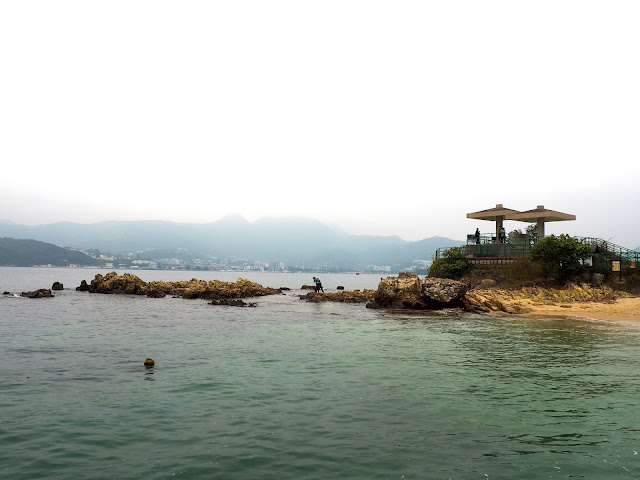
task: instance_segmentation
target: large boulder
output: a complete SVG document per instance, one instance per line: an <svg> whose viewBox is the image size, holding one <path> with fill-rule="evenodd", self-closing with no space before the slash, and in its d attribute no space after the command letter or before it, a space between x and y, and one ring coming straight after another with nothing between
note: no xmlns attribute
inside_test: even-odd
<svg viewBox="0 0 640 480"><path fill-rule="evenodd" d="M52 290L56 291L60 291L64 288L62 283L57 281L55 282L54 282L51 288Z"/></svg>
<svg viewBox="0 0 640 480"><path fill-rule="evenodd" d="M372 303L367 307L374 308L423 310L432 310L460 306L468 287L464 283L448 279L432 278L427 278L420 280L417 274L407 273L400 273L398 277L388 277L380 282Z"/></svg>
<svg viewBox="0 0 640 480"><path fill-rule="evenodd" d="M438 278L424 278L421 283L421 287L422 295L430 302L441 305L446 306L459 301L463 298L468 288L466 284L454 280Z"/></svg>

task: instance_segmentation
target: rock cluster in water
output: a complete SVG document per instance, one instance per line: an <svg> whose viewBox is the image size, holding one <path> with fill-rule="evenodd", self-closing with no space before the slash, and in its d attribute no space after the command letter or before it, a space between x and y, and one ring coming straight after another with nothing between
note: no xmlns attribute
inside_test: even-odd
<svg viewBox="0 0 640 480"><path fill-rule="evenodd" d="M310 292L305 295L300 295L300 299L315 303L328 302L357 303L364 303L372 301L376 290L366 289L362 291L358 290L322 293Z"/></svg>
<svg viewBox="0 0 640 480"><path fill-rule="evenodd" d="M240 299L215 299L208 303L215 306L224 306L247 307L255 307L258 305L253 302L247 303Z"/></svg>
<svg viewBox="0 0 640 480"><path fill-rule="evenodd" d="M61 282L55 281L57 282L54 282L51 288L52 290L56 291L60 291L64 289L63 285Z"/></svg>
<svg viewBox="0 0 640 480"><path fill-rule="evenodd" d="M38 289L38 290L27 292L22 292L21 295L22 297L31 298L41 298L54 297L51 290L49 289Z"/></svg>
<svg viewBox="0 0 640 480"><path fill-rule="evenodd" d="M453 280L437 278L425 278L420 280L417 274L409 273L400 273L398 277L390 277L381 280L372 301L366 307L371 308L425 310L433 310L463 306L463 299L468 288L466 284Z"/></svg>
<svg viewBox="0 0 640 480"><path fill-rule="evenodd" d="M151 298L162 298L168 295L185 299L200 299L213 300L251 297L280 294L280 290L266 287L254 282L240 278L235 282L225 282L217 280L206 281L193 278L188 281L169 282L161 281L145 282L135 275L127 273L119 276L115 271L105 275L97 274L89 285L84 279L76 290L81 291L87 291L91 293L116 294L144 295Z"/></svg>

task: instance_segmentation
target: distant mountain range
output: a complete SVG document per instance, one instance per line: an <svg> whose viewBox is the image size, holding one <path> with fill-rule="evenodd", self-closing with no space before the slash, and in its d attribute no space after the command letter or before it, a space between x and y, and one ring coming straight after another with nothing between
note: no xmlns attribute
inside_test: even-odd
<svg viewBox="0 0 640 480"><path fill-rule="evenodd" d="M39 241L27 239L0 238L0 266L13 266L20 267L38 265L69 266L69 265L96 266L105 263L95 259L83 252L76 251Z"/></svg>
<svg viewBox="0 0 640 480"><path fill-rule="evenodd" d="M212 223L200 224L159 221L117 221L82 224L65 222L34 226L11 224L0 224L0 237L37 240L57 245L85 250L93 249L118 254L141 252L143 258L153 257L153 251L159 252L179 249L192 257L239 258L266 261L277 260L291 266L322 267L326 265L347 268L368 265L387 265L395 269L410 266L414 260L430 260L438 248L459 245L464 243L442 237L434 237L412 242L406 241L396 236L371 236L349 235L315 220L304 218L265 218L250 222L240 216L228 216Z"/></svg>

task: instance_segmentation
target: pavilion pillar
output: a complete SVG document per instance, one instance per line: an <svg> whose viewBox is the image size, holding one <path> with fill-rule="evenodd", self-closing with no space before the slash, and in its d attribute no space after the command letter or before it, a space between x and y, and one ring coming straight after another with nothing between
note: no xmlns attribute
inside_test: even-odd
<svg viewBox="0 0 640 480"><path fill-rule="evenodd" d="M545 223L544 218L537 218L537 235L539 239L543 238L545 234Z"/></svg>

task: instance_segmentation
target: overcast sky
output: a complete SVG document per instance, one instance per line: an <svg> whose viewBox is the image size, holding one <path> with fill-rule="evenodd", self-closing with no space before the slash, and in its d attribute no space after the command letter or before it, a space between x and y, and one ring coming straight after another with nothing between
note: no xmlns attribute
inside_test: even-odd
<svg viewBox="0 0 640 480"><path fill-rule="evenodd" d="M502 205L524 211L539 206L577 215L577 221L547 224L546 232L600 237L633 248L640 244L640 2L634 1L312 1L6 1L0 3L0 219L27 224L152 219L207 223L233 212L252 220L265 216L307 216L341 227L350 234L396 234L410 241L438 235L462 240L477 228L490 232L492 223L466 219L466 213ZM527 225L508 221L507 230Z"/></svg>

